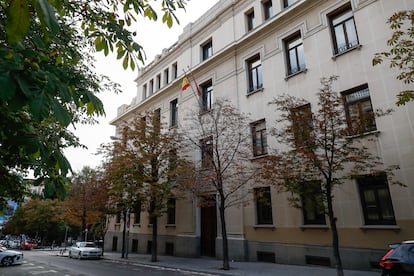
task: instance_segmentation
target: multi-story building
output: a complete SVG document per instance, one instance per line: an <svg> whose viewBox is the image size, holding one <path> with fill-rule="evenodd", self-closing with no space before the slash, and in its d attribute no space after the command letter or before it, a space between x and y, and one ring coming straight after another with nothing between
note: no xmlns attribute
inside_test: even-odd
<svg viewBox="0 0 414 276"><path fill-rule="evenodd" d="M136 114L149 110L160 110L164 123L173 128L182 125L184 111L195 104L196 96L190 89L181 92L181 83L184 72L190 69L202 92L202 106L207 109L216 98L227 97L240 110L252 115L252 145L261 142L253 140L257 131L264 135L274 121L274 107L266 104L278 95L284 93L314 101L320 86L320 77L339 76L334 88L344 95L345 111L355 120L378 108L395 108L391 115L377 119L367 130L366 136L374 139L375 151L386 165L399 165L395 178L408 186L389 185L386 178L364 178L350 180L335 191L334 207L336 212L343 263L346 268L367 269L376 264L389 243L414 238L414 125L413 103L396 108L396 93L404 89L402 82L395 79L397 72L386 65L372 66L373 54L387 49L386 42L392 33L386 21L395 11L414 9L414 1L408 0L221 0L195 22L187 25L175 44L161 53L151 64L139 70L136 95L129 104L119 107L117 116L111 123L116 126L135 118ZM332 264L331 237L327 219L314 220L302 211L289 205L286 194L278 193L274 187L269 187L271 206L265 207L256 202L228 210L228 228L231 259L297 264ZM178 200L161 221L159 253L182 256L221 256L220 235L215 207L198 207L193 197L183 200ZM151 241L151 227L145 213L132 215L129 239L129 251L143 253L148 252ZM117 250L121 248L123 224L120 216L111 218L106 238L106 250ZM252 157L267 151L254 152L252 147Z"/></svg>

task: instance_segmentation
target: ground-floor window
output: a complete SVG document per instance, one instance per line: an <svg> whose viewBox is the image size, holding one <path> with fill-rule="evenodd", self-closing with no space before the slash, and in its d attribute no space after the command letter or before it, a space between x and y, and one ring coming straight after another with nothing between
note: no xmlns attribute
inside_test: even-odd
<svg viewBox="0 0 414 276"><path fill-rule="evenodd" d="M387 178L386 174L382 174L380 175L366 175L358 177L357 181L360 193L361 201L365 223L367 225L395 225L396 223L393 208L391 197L389 190Z"/></svg>

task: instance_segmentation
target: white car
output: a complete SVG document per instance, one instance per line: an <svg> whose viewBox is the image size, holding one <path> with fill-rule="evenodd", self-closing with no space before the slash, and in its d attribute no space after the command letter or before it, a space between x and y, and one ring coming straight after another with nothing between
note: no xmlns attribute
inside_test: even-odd
<svg viewBox="0 0 414 276"><path fill-rule="evenodd" d="M23 262L24 256L23 258L23 253L18 251L10 250L2 246L0 246L0 264L3 266L8 266L18 264L22 264Z"/></svg>
<svg viewBox="0 0 414 276"><path fill-rule="evenodd" d="M69 250L69 258L90 259L100 259L102 255L102 249L96 246L95 243L91 242L76 242Z"/></svg>

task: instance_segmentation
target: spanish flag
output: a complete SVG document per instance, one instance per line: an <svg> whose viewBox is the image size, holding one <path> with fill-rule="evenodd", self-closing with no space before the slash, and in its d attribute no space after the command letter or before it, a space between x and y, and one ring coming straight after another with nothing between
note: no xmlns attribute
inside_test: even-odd
<svg viewBox="0 0 414 276"><path fill-rule="evenodd" d="M181 90L183 91L187 89L190 85L190 83L188 77L185 75L182 81L182 85Z"/></svg>

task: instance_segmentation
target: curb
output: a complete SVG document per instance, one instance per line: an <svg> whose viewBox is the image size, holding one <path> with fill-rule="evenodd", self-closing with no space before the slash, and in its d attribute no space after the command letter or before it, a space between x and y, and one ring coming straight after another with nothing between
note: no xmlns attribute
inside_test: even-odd
<svg viewBox="0 0 414 276"><path fill-rule="evenodd" d="M130 265L149 268L157 269L167 271L178 272L191 273L192 275L209 276L217 276L221 274L213 274L208 272L204 272L199 270L194 270L186 268L187 269L173 267L164 265L150 264L145 263L137 261L131 261L127 259L120 259L106 258L103 255L102 259L112 262L117 263L129 264Z"/></svg>

